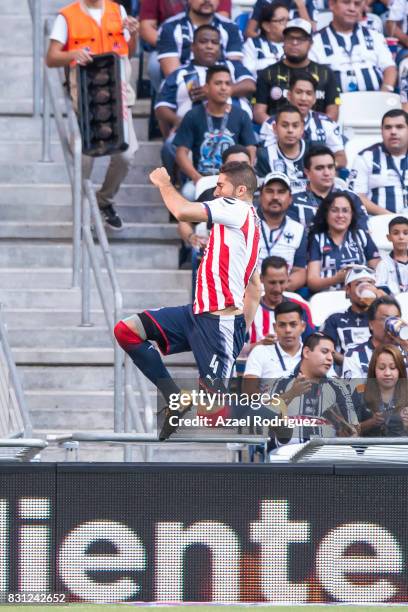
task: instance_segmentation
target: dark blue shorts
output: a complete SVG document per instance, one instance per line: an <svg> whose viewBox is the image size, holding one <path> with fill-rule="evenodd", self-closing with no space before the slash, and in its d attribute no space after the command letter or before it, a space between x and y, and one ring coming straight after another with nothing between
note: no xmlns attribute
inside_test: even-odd
<svg viewBox="0 0 408 612"><path fill-rule="evenodd" d="M197 315L193 313L192 305L185 305L144 311L154 325L154 334L146 330L148 339L156 340L162 353L166 355L189 351L193 352L199 370L200 378L204 379L208 376L219 379L227 379L231 377L232 369L236 359L243 347L245 335L245 320L243 315L221 317L207 313Z"/></svg>

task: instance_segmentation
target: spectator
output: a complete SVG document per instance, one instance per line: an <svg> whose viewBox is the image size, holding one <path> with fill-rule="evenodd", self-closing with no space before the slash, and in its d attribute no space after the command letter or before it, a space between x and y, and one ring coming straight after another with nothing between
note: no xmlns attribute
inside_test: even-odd
<svg viewBox="0 0 408 612"><path fill-rule="evenodd" d="M195 30L192 48L193 60L174 71L163 83L159 93L155 107L156 115L162 127L163 136L167 137L171 130L176 130L182 119L195 103L206 101L206 93L205 80L208 67L218 64L224 65L230 70L232 81L232 102L246 110L252 120L252 110L246 98L254 92L256 87L254 79L248 70L238 61L233 62L220 60L221 45L220 38L220 32L213 25L202 25Z"/></svg>
<svg viewBox="0 0 408 612"><path fill-rule="evenodd" d="M176 133L174 144L177 148L176 161L181 170L190 180L183 188L183 195L190 199L194 198L194 185L204 175L218 174L221 164L221 155L225 149L234 144L241 144L247 147L252 163L254 162L256 140L249 117L246 112L228 102L231 95L232 82L230 72L226 66L215 66L209 67L206 77L207 102L196 106L186 114ZM188 158L191 151L192 161Z"/></svg>
<svg viewBox="0 0 408 612"><path fill-rule="evenodd" d="M350 299L351 305L345 312L337 312L330 315L319 329L331 337L335 343L335 349L334 360L337 365L342 365L344 360L344 354L355 346L367 341L370 336L369 324L367 311L370 301L385 294L378 290L375 285L375 272L369 268L361 266L354 268L350 268L345 279L345 283L346 296ZM364 290L366 295L373 297L364 297Z"/></svg>
<svg viewBox="0 0 408 612"><path fill-rule="evenodd" d="M312 110L316 102L316 95L317 83L313 76L307 73L303 73L299 72L292 76L289 84L288 101L293 105L298 108L302 115L304 120L304 132L303 137L307 145L316 144L325 144L335 154L336 168L342 168L346 166L347 162L344 150L344 142L338 124L332 120L327 115ZM267 146L276 142L276 137L273 130L273 126L275 119L272 117L263 123L260 133L261 140L264 140L264 145Z"/></svg>
<svg viewBox="0 0 408 612"><path fill-rule="evenodd" d="M266 4L262 9L259 21L260 35L253 38L248 38L245 43L243 49L244 56L243 63L256 79L257 72L278 61L283 55L283 31L289 19L289 12L286 6L283 2L276 1L276 2Z"/></svg>
<svg viewBox="0 0 408 612"><path fill-rule="evenodd" d="M398 66L398 71L399 89L404 110L408 111L408 8L406 0L394 0L391 4L386 25L387 35L398 40L398 52L396 58Z"/></svg>
<svg viewBox="0 0 408 612"><path fill-rule="evenodd" d="M121 57L126 77L126 103L130 107L134 104L135 94L130 85L131 66L128 58L134 54L137 41L138 23L137 19L127 16L124 7L108 0L104 3L96 3L91 0L81 0L68 5L61 10L54 23L50 36L50 40L45 63L50 67L63 67L69 69L69 89L75 110L77 107L77 66L85 66L92 62L92 55L107 52L115 52ZM132 111L128 112L129 147L123 152L112 155L102 186L97 193L98 205L105 222L111 229L118 230L122 229L123 223L114 206L114 199L130 167L138 147L132 119ZM87 156L82 157L82 178L89 178L92 173L94 158Z"/></svg>
<svg viewBox="0 0 408 612"><path fill-rule="evenodd" d="M404 110L394 109L384 114L382 121L382 142L367 147L356 156L350 176L350 188L359 195L367 211L371 215L398 213L402 212L408 205L408 115Z"/></svg>
<svg viewBox="0 0 408 612"><path fill-rule="evenodd" d="M288 294L287 289L289 285L289 276L288 265L285 259L279 256L267 256L262 262L260 278L264 289L264 293L261 299L249 332L249 340L250 344L247 348L250 350L256 345L266 345L273 344L275 340L274 326L275 320L275 310L280 304L287 303L295 304L301 308L302 316L305 326L303 333L303 339L306 339L315 329L312 320L310 309L306 302L293 294Z"/></svg>
<svg viewBox="0 0 408 612"><path fill-rule="evenodd" d="M276 114L278 110L287 104L287 93L291 77L298 72L306 72L312 75L317 80L316 103L316 111L325 113L336 122L338 115L338 106L340 102L340 92L334 74L328 66L324 66L309 59L308 55L313 43L311 24L303 19L295 19L288 23L283 33L284 37L284 58L278 62L260 72L258 76L254 110L254 120L260 125L271 116Z"/></svg>
<svg viewBox="0 0 408 612"><path fill-rule="evenodd" d="M275 255L283 257L287 263L290 273L288 289L294 291L304 286L306 281L306 247L307 243L304 228L298 223L287 217L287 211L291 203L290 181L284 173L275 172L266 176L260 194L260 205L258 211L261 222L261 232L260 249L258 263L260 268L264 258L271 255Z"/></svg>
<svg viewBox="0 0 408 612"><path fill-rule="evenodd" d="M361 17L359 21L360 25L361 25L378 32L378 33L383 34L384 30L383 23L382 19L377 15L375 13L369 12L369 5L368 0L363 0L361 7Z"/></svg>
<svg viewBox="0 0 408 612"><path fill-rule="evenodd" d="M353 399L360 425L361 435L370 437L379 436L395 436L408 435L408 420L405 410L408 405L408 389L406 368L400 351L393 345L387 344L377 347L373 352L369 364L366 383L358 385L353 395Z"/></svg>
<svg viewBox="0 0 408 612"><path fill-rule="evenodd" d="M408 291L408 220L406 217L398 216L392 219L389 224L389 232L387 236L388 240L392 243L393 248L390 254L381 255L381 260L376 269L376 279L377 285L386 288L394 295L400 293L404 293Z"/></svg>
<svg viewBox="0 0 408 612"><path fill-rule="evenodd" d="M393 92L396 80L396 67L383 35L360 24L362 4L363 0L330 0L329 6L333 14L333 20L329 25L315 34L313 47L310 56L314 60L331 67L335 73L338 85L342 92L367 91L383 90Z"/></svg>
<svg viewBox="0 0 408 612"><path fill-rule="evenodd" d="M303 118L299 110L295 106L288 105L278 111L273 127L276 137L276 143L258 149L256 171L258 176L263 177L271 172L277 171L282 172L287 175L290 181L291 189L293 193L304 190L306 186L307 181L303 168L303 158L306 148L305 142L302 138L303 134L304 126Z"/></svg>
<svg viewBox="0 0 408 612"><path fill-rule="evenodd" d="M349 350L345 355L343 363L343 377L352 380L361 379L366 378L371 357L375 348L385 344L389 344L398 345L406 349L408 343L393 336L385 329L385 322L388 317L401 317L401 310L399 304L393 297L387 296L376 298L369 307L367 312L370 332L370 338L366 341Z"/></svg>
<svg viewBox="0 0 408 612"><path fill-rule="evenodd" d="M342 289L348 268L351 264L367 264L374 269L379 261L379 253L369 234L357 227L357 217L355 205L353 199L348 192L340 191L331 194L325 198L317 211L309 233L308 250L309 260L307 274L307 280L308 286L312 292L328 290Z"/></svg>
<svg viewBox="0 0 408 612"><path fill-rule="evenodd" d="M242 37L237 27L232 21L216 14L219 4L219 0L187 0L187 9L185 13L180 13L165 21L159 30L157 45L158 57L163 75L166 77L179 67L189 62L191 58L191 45L193 41L194 29L202 25L212 25L218 29L221 37L222 59L237 60L242 60Z"/></svg>
<svg viewBox="0 0 408 612"><path fill-rule="evenodd" d="M327 377L333 363L334 343L330 337L320 332L316 332L308 337L303 346L301 360L291 375L278 382L272 392L278 393L287 407L287 415L298 419L319 418L319 424L313 425L297 426L293 429L281 427L275 431L275 439L272 440L271 447L276 449L277 443L300 443L308 441L312 437L356 436L358 429L358 420L354 409L350 391L344 381Z"/></svg>
<svg viewBox="0 0 408 612"><path fill-rule="evenodd" d="M276 341L272 344L260 344L253 349L246 363L244 378L243 390L251 395L257 391L268 392L274 385L274 379L289 375L300 361L302 345L301 337L305 330L305 325L302 308L298 304L287 302L283 302L276 306L274 328L276 335Z"/></svg>
<svg viewBox="0 0 408 612"><path fill-rule="evenodd" d="M303 161L304 167L304 172L308 180L307 189L294 195L292 204L288 211L288 215L295 220L301 223L305 228L309 228L314 218L316 211L324 199L333 192L344 190L343 186L337 186L336 181L342 183L344 182L336 178L335 158L333 152L327 147L323 145L314 145L305 153ZM353 199L357 213L358 223L358 228L367 229L367 213L360 199L357 195L350 191L349 194Z"/></svg>
<svg viewBox="0 0 408 612"><path fill-rule="evenodd" d="M244 35L248 38L256 38L259 33L259 29L263 11L268 6L277 4L277 0L256 0L252 13L249 18L247 27ZM307 21L311 21L311 17L309 7L311 4L310 0L307 0L306 5L304 0L281 0L281 1L289 12L289 18L300 17Z"/></svg>

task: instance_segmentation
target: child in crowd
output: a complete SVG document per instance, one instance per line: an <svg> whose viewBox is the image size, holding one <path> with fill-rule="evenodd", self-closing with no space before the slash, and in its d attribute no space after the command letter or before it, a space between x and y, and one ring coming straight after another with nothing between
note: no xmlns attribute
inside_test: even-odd
<svg viewBox="0 0 408 612"><path fill-rule="evenodd" d="M376 269L376 283L377 287L386 287L392 295L408 291L408 218L400 216L392 218L389 224L389 232L387 236L388 240L392 243L393 248L390 254L382 255L381 260Z"/></svg>

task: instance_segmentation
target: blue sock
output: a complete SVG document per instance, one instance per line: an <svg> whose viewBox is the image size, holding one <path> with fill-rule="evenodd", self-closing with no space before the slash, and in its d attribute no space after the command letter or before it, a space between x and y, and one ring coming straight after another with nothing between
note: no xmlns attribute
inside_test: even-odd
<svg viewBox="0 0 408 612"><path fill-rule="evenodd" d="M131 347L127 347L127 352L134 363L149 380L159 389L167 403L169 403L169 396L173 393L179 393L180 389L176 384L165 366L157 349L149 341L145 341L137 345Z"/></svg>

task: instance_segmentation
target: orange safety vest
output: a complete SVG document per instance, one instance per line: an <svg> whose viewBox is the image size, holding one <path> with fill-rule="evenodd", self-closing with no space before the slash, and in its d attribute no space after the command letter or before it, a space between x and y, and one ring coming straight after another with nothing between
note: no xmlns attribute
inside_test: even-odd
<svg viewBox="0 0 408 612"><path fill-rule="evenodd" d="M60 12L66 20L68 28L68 39L64 49L66 51L71 51L76 49L87 48L91 53L96 54L114 52L119 55L128 56L128 45L125 39L123 31L122 18L119 5L109 0L105 0L103 14L100 27L94 19L86 12L82 8L80 2L75 2L63 8Z"/></svg>

